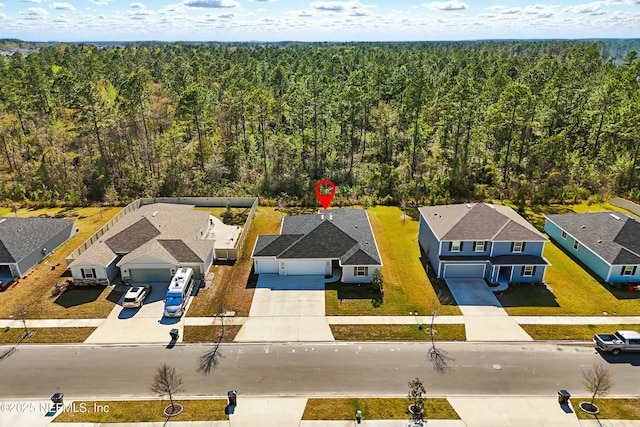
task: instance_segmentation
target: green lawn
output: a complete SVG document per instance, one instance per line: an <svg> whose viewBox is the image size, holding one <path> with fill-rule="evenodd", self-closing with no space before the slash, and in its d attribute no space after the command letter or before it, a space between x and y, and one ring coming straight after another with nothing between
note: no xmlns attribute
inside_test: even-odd
<svg viewBox="0 0 640 427"><path fill-rule="evenodd" d="M558 325L522 324L521 327L535 340L591 340L596 333L606 333L621 330L640 330L640 325L635 324L597 325Z"/></svg>
<svg viewBox="0 0 640 427"><path fill-rule="evenodd" d="M636 420L640 420L640 399L608 398L596 398L594 402L598 407L600 411L598 418L603 419ZM578 406L581 401L590 401L590 398L581 399L572 397L570 401L576 414L579 419L594 419L594 416L583 412Z"/></svg>
<svg viewBox="0 0 640 427"><path fill-rule="evenodd" d="M160 422L166 421L167 417L163 415L163 409L169 404L168 400L159 400L123 401L82 401L75 402L75 411L64 412L55 418L53 422L80 423L127 423ZM184 411L180 414L170 418L173 422L186 421L229 420L229 417L224 412L227 404L227 400L184 400L174 397L174 402L183 405ZM81 408L87 408L83 412Z"/></svg>
<svg viewBox="0 0 640 427"><path fill-rule="evenodd" d="M410 419L406 412L409 402L406 398L314 398L308 400L302 420L354 420L356 411L361 409L363 420ZM432 398L425 401L424 411L425 419L461 419L445 398Z"/></svg>
<svg viewBox="0 0 640 427"><path fill-rule="evenodd" d="M418 341L431 339L428 333L429 325L423 325L422 330L416 325L330 325L333 335L336 340L347 341ZM464 324L444 324L433 326L436 331L435 340L458 341L464 341L466 338Z"/></svg>
<svg viewBox="0 0 640 427"><path fill-rule="evenodd" d="M384 277L384 296L381 301L363 287L358 288L354 285L335 285L327 287L326 298L326 315L407 315L411 312L428 313L435 300L439 315L459 315L460 311L456 305L441 305L433 286L440 286L444 292L448 292L447 288L440 283L432 284L423 267L419 245L417 239L419 224L415 209L409 218L403 220L401 210L396 207L377 206L368 210L369 216L383 262L382 272Z"/></svg>

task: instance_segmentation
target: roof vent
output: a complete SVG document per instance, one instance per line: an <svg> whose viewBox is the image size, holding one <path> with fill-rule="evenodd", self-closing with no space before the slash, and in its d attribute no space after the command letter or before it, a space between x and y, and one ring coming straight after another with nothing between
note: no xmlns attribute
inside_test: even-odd
<svg viewBox="0 0 640 427"><path fill-rule="evenodd" d="M2 218L1 220L0 218L0 223L4 222L5 220L6 222L6 218Z"/></svg>
<svg viewBox="0 0 640 427"><path fill-rule="evenodd" d="M466 206L469 210L471 208L471 204L467 203Z"/></svg>
<svg viewBox="0 0 640 427"><path fill-rule="evenodd" d="M320 216L322 221L324 221L325 217L324 218L324 214L321 214Z"/></svg>
<svg viewBox="0 0 640 427"><path fill-rule="evenodd" d="M582 224L581 229L585 229L586 227L587 226L583 225Z"/></svg>
<svg viewBox="0 0 640 427"><path fill-rule="evenodd" d="M152 215L152 217L155 217L158 213L158 211L154 211Z"/></svg>
<svg viewBox="0 0 640 427"><path fill-rule="evenodd" d="M330 212L329 216L329 220L333 220L333 216Z"/></svg>
<svg viewBox="0 0 640 427"><path fill-rule="evenodd" d="M612 213L609 215L616 220L619 221L621 218L618 216Z"/></svg>
<svg viewBox="0 0 640 427"><path fill-rule="evenodd" d="M602 243L602 240L600 239L599 238L597 242L599 243Z"/></svg>

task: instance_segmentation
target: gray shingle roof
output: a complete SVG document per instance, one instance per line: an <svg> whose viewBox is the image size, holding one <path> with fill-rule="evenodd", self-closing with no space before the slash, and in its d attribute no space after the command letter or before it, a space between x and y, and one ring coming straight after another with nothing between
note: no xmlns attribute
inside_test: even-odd
<svg viewBox="0 0 640 427"><path fill-rule="evenodd" d="M172 239L164 240L158 239L158 242L179 262L195 262L199 263L204 261L181 240L177 239Z"/></svg>
<svg viewBox="0 0 640 427"><path fill-rule="evenodd" d="M573 237L586 247L611 264L623 265L634 264L640 264L640 224L637 220L620 213L599 212L601 213L568 214L550 214L545 217Z"/></svg>
<svg viewBox="0 0 640 427"><path fill-rule="evenodd" d="M547 241L546 237L511 208L504 206L479 203L433 206L419 208L420 213L440 241L464 240L469 241L477 240L498 241Z"/></svg>
<svg viewBox="0 0 640 427"><path fill-rule="evenodd" d="M280 236L259 236L252 256L275 256L279 258L304 258L308 259L323 258L340 259L343 265L382 265L380 257L366 211L353 209L333 209L318 214L284 217Z"/></svg>
<svg viewBox="0 0 640 427"><path fill-rule="evenodd" d="M107 266L115 257L114 248L127 254L118 263L118 267L145 254L170 263L185 262L192 261L178 261L182 257L205 260L214 246L214 241L201 239L206 235L209 224L209 212L194 210L194 205L161 203L142 206L138 209L127 214L75 260L70 264L69 268L78 265L94 265ZM158 240L180 240L195 256L186 253L185 248L178 248L175 244L162 245Z"/></svg>
<svg viewBox="0 0 640 427"><path fill-rule="evenodd" d="M20 261L35 251L43 248L41 247L52 238L73 224L73 220L45 218L22 218L2 217L0 220L0 263L14 263ZM53 248L46 248L49 250L55 249Z"/></svg>

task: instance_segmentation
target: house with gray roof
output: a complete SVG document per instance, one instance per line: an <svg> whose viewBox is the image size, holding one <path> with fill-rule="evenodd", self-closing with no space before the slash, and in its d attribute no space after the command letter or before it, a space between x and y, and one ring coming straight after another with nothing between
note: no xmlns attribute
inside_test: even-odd
<svg viewBox="0 0 640 427"><path fill-rule="evenodd" d="M431 266L439 278L483 278L492 283L527 282L543 281L548 262L543 256L544 244L549 240L510 207L481 203L460 204L424 207L420 208L419 243Z"/></svg>
<svg viewBox="0 0 640 427"><path fill-rule="evenodd" d="M77 232L73 220L44 218L30 218L0 217L0 281L7 283L12 279L23 275L30 269L50 255L54 250L63 244Z"/></svg>
<svg viewBox="0 0 640 427"><path fill-rule="evenodd" d="M634 217L620 213L602 212L598 213L568 214L554 214L546 215L545 232L558 244L581 261L605 282L640 282L640 222Z"/></svg>
<svg viewBox="0 0 640 427"><path fill-rule="evenodd" d="M214 240L209 239L213 220L207 211L194 210L194 205L165 203L156 203L143 206L127 214L68 265L76 284L110 284L118 275L127 283L168 283L179 267L191 267L197 279L203 278L211 267L214 257Z"/></svg>
<svg viewBox="0 0 640 427"><path fill-rule="evenodd" d="M334 269L340 269L342 283L370 283L375 269L383 266L366 210L348 209L343 208L321 211L317 214L293 216L283 218L279 235L258 235L252 254L256 274L275 274L291 276L300 275L331 275Z"/></svg>

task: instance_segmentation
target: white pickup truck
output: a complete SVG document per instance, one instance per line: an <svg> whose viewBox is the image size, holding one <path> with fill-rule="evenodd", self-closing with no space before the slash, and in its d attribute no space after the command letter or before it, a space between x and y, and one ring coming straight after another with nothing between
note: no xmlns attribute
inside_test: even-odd
<svg viewBox="0 0 640 427"><path fill-rule="evenodd" d="M611 334L596 334L593 340L594 344L600 349L605 352L608 352L614 355L618 355L622 352L640 351L640 332L625 330L621 330Z"/></svg>

